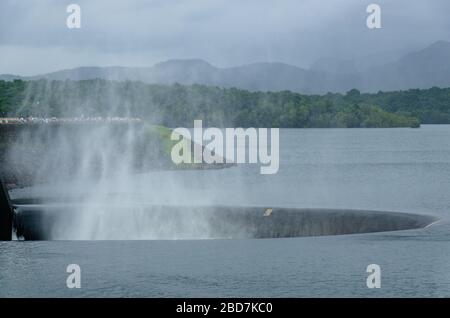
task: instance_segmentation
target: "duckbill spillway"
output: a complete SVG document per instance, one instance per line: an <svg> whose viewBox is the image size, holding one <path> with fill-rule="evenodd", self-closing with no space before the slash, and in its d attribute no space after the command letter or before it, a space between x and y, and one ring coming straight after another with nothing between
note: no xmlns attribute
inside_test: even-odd
<svg viewBox="0 0 450 318"><path fill-rule="evenodd" d="M152 206L139 207L138 212L132 207L120 207L114 206L108 207L102 217L107 218L115 225L113 231L106 236L81 237L80 239L230 239L275 238L354 234L415 229L426 227L436 221L436 217L406 213L354 210L245 207L202 206L198 207L166 206ZM55 205L28 205L15 204L14 225L18 236L28 240L71 239L78 239L77 235L70 235L65 233L74 233L74 227L83 226L79 221L80 206ZM129 234L138 231L141 235Z"/></svg>

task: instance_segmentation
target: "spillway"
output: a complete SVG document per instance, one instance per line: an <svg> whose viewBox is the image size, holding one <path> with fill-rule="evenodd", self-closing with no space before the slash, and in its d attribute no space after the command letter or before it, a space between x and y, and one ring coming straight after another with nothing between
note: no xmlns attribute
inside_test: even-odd
<svg viewBox="0 0 450 318"><path fill-rule="evenodd" d="M131 207L117 206L105 207L108 212L104 217L114 221L115 227L109 236L100 238L113 239L159 239L163 240L178 239L242 239L298 237L355 234L416 229L425 227L438 219L432 216L404 213L360 210L328 209L265 208L259 207L188 206L153 206L140 207L138 212ZM15 208L14 223L18 236L28 240L72 239L77 238L64 233L73 233L73 227L79 226L77 213L81 206L56 204L51 205L35 204L16 204ZM137 235L129 233L140 232L146 235Z"/></svg>

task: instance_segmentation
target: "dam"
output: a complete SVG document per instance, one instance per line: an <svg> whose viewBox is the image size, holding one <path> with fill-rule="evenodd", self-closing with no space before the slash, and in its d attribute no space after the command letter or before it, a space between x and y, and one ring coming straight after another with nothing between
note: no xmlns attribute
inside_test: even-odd
<svg viewBox="0 0 450 318"><path fill-rule="evenodd" d="M436 217L414 214L391 212L335 209L308 209L216 206L167 206L159 205L139 206L140 214L135 213L136 206L122 206L111 205L102 208L111 213L108 217L125 218L119 221L123 226L106 239L137 239L133 235L127 236L134 228L135 221L129 219L136 218L141 228L151 229L151 235L142 238L163 240L178 239L239 239L278 238L335 235L354 234L417 229L425 227L436 221ZM73 239L74 237L54 233L72 233L79 217L78 213L83 207L74 203L60 202L47 202L37 199L23 200L11 200L5 187L1 182L0 195L0 240L11 240L13 230L20 239L33 240Z"/></svg>
<svg viewBox="0 0 450 318"><path fill-rule="evenodd" d="M41 198L10 198L6 186L13 184L20 187L32 185L34 180L45 182L53 180L35 178L32 173L56 156L52 151L55 144L61 147L61 143L55 143L56 137L62 135L64 141L69 140L72 147L66 150L68 155L54 165L50 165L46 171L51 177L57 170L65 179L81 171L76 165L80 160L74 160L80 152L76 149L86 149L85 158L98 159L90 154L99 150L80 141L97 135L99 141L106 140L105 136L114 137L107 140L120 141L117 146L103 149L109 158L117 158L118 154L126 153L123 149L139 149L135 156L121 158L116 165L111 165L111 171L117 170L121 162L128 162L133 169L124 172L146 171L150 168L160 170L171 166L168 165L150 166L135 159L150 158L149 163L161 162L160 158L150 157L155 151L154 147L141 148L147 143L147 139L141 139L131 147L120 149L119 145L126 146L128 140L119 138L131 125L141 133L138 137L144 136L144 127L138 119L107 119L73 120L67 121L54 119L49 121L33 120L25 122L9 119L0 125L4 139L14 140L24 132L33 136L25 146L45 143L46 147L39 148L30 155L29 147L25 147L13 158L19 158L24 162L19 169L10 169L16 162L1 166L0 173L1 182L0 195L0 240L11 240L13 231L18 238L27 240L114 239L194 240L199 239L247 239L342 235L418 229L428 226L437 220L434 216L384 211L355 210L351 209L290 208L271 206L226 206L214 205L206 206L140 204L126 201L119 197L114 205L107 197L97 201L93 193L91 202L86 202L83 198L52 200ZM92 172L98 171L98 162L92 159ZM86 219L90 228L88 233L82 231L86 224ZM74 161L72 166L66 163ZM112 125L115 130L108 130ZM155 144L161 143L158 139Z"/></svg>
<svg viewBox="0 0 450 318"><path fill-rule="evenodd" d="M258 207L204 206L176 206L150 205L143 207L110 205L102 208L110 213L104 218L116 219L114 224L121 224L107 236L81 237L68 235L73 232L73 227L79 226L77 212L84 208L76 204L71 205L63 203L48 204L13 202L15 208L14 225L17 236L26 240L81 239L123 239L180 240L215 239L251 239L341 235L417 229L422 228L436 221L435 217L413 214L392 212L334 209L322 209L270 208L270 214L266 208Z"/></svg>

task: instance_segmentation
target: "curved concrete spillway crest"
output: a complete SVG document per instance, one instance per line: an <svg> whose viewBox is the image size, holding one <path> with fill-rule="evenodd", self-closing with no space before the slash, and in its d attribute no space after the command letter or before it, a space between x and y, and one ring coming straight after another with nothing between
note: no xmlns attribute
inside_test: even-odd
<svg viewBox="0 0 450 318"><path fill-rule="evenodd" d="M78 219L77 214L81 207L76 205L60 205L22 204L16 201L15 226L18 236L31 240L68 239L143 239L165 240L178 239L192 240L199 239L240 239L297 237L352 234L417 229L425 227L435 222L437 217L405 213L357 210L319 209L267 208L257 207L191 206L148 206L136 208L111 206L106 208L109 213L100 220L107 228L109 224L121 224L111 232L103 233L77 234Z"/></svg>

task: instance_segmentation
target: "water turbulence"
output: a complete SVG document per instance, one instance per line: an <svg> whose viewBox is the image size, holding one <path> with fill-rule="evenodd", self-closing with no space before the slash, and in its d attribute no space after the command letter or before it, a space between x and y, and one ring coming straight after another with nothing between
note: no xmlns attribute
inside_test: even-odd
<svg viewBox="0 0 450 318"><path fill-rule="evenodd" d="M51 198L13 198L14 214L14 225L17 236L29 240L83 239L87 240L128 239L229 239L274 238L352 234L414 229L424 227L436 221L435 217L402 213L352 210L274 208L252 207L200 206L189 206L177 204L177 198L183 191L182 187L174 185L172 201L165 205L148 204L120 194L124 188L127 193L137 193L141 185L136 182L135 174L151 170L171 169L170 162L164 155L163 142L155 129L142 124L109 124L103 125L80 124L60 125L45 125L21 130L9 151L7 165L24 184L53 184L55 189L69 183L73 186L65 196L63 191ZM148 191L158 191L156 186Z"/></svg>
<svg viewBox="0 0 450 318"><path fill-rule="evenodd" d="M17 186L28 186L44 184L54 186L47 193L64 203L67 196L74 200L74 193L83 193L75 199L77 208L73 208L68 205L60 210L64 218L46 218L46 209L35 210L42 222L54 224L45 237L64 237L93 239L107 235L108 231L115 231L125 219L132 219L125 208L121 210L108 208L106 203L111 202L111 195L126 187L132 193L135 186L133 176L144 171L168 168L170 163L161 153L161 132L160 128L132 121L96 120L89 120L52 123L39 123L28 125L21 124L8 126L6 130L11 136L3 169L9 174L4 177L7 183ZM16 224L20 224L21 209L15 207ZM51 234L59 228L67 230L64 234ZM69 229L64 227L65 222L70 219L73 226ZM66 194L63 190L56 194L51 192L67 187ZM42 201L51 207L52 202ZM76 186L69 189L68 184ZM33 187L31 187L31 196L33 196ZM67 211L72 212L69 217Z"/></svg>

